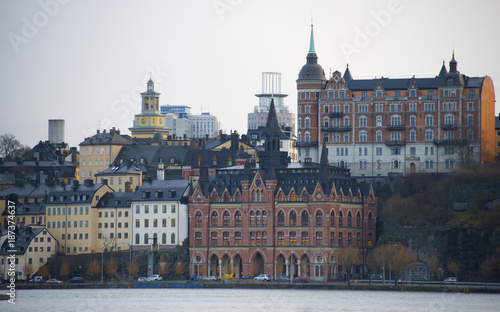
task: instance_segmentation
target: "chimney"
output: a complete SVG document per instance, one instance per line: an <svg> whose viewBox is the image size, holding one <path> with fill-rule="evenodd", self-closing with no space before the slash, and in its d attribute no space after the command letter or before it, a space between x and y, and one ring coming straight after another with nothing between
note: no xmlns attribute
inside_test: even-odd
<svg viewBox="0 0 500 312"><path fill-rule="evenodd" d="M150 184L152 184L152 177L151 176L147 176L147 182Z"/></svg>
<svg viewBox="0 0 500 312"><path fill-rule="evenodd" d="M101 133L100 132L100 131L101 130L97 129L97 134Z"/></svg>
<svg viewBox="0 0 500 312"><path fill-rule="evenodd" d="M84 181L84 185L87 187L92 187L93 185L93 180L91 179L85 179Z"/></svg>
<svg viewBox="0 0 500 312"><path fill-rule="evenodd" d="M73 180L72 183L72 189L73 191L77 191L79 187L79 181L77 180Z"/></svg>
<svg viewBox="0 0 500 312"><path fill-rule="evenodd" d="M164 180L164 167L163 163L159 163L161 164L158 164L157 175L157 180Z"/></svg>
<svg viewBox="0 0 500 312"><path fill-rule="evenodd" d="M126 183L125 181L125 192L131 192L131 184L128 180Z"/></svg>

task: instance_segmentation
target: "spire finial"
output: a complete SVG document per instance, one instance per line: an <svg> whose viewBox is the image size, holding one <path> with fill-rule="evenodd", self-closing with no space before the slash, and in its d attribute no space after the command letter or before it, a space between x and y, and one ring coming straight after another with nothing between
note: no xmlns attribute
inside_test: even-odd
<svg viewBox="0 0 500 312"><path fill-rule="evenodd" d="M314 37L313 30L313 25L311 20L311 31L310 42L309 53L315 53Z"/></svg>
<svg viewBox="0 0 500 312"><path fill-rule="evenodd" d="M151 75L151 71L150 74L150 80L152 80Z"/></svg>

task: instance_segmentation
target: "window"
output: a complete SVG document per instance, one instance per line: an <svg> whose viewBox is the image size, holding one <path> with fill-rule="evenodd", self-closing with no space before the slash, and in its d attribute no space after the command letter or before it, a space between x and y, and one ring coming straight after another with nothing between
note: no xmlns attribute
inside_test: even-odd
<svg viewBox="0 0 500 312"><path fill-rule="evenodd" d="M416 147L410 147L410 155L416 155Z"/></svg>
<svg viewBox="0 0 500 312"><path fill-rule="evenodd" d="M383 112L383 104L375 104L375 111L378 112Z"/></svg>
<svg viewBox="0 0 500 312"><path fill-rule="evenodd" d="M308 216L308 212L304 210L301 215L301 225L304 226L308 226L309 217Z"/></svg>
<svg viewBox="0 0 500 312"><path fill-rule="evenodd" d="M211 246L217 246L218 244L218 239L217 232L212 232L211 235Z"/></svg>
<svg viewBox="0 0 500 312"><path fill-rule="evenodd" d="M434 111L434 103L424 103L424 111Z"/></svg>
<svg viewBox="0 0 500 312"><path fill-rule="evenodd" d="M359 127L367 127L367 118L366 116L363 116L359 117Z"/></svg>
<svg viewBox="0 0 500 312"><path fill-rule="evenodd" d="M147 228L149 227L149 219L145 219L144 222L144 227Z"/></svg>
<svg viewBox="0 0 500 312"><path fill-rule="evenodd" d="M176 219L172 218L174 219L171 219L171 227L175 227L176 225Z"/></svg>
<svg viewBox="0 0 500 312"><path fill-rule="evenodd" d="M362 170L367 169L367 161L365 160L360 160L359 163L359 169Z"/></svg>
<svg viewBox="0 0 500 312"><path fill-rule="evenodd" d="M382 140L382 131L380 130L379 129L376 133L376 140L377 142L381 142Z"/></svg>
<svg viewBox="0 0 500 312"><path fill-rule="evenodd" d="M215 212L212 212L211 219L211 226L213 227L217 227L218 225L218 216L217 212L213 211Z"/></svg>
<svg viewBox="0 0 500 312"><path fill-rule="evenodd" d="M425 118L425 125L428 126L433 126L433 122L434 118L433 115L426 115Z"/></svg>
<svg viewBox="0 0 500 312"><path fill-rule="evenodd" d="M377 116L376 119L376 126L378 127L382 127L382 116Z"/></svg>
<svg viewBox="0 0 500 312"><path fill-rule="evenodd" d="M452 131L445 131L445 140L453 140L454 138L454 132Z"/></svg>
<svg viewBox="0 0 500 312"><path fill-rule="evenodd" d="M472 115L467 115L467 126L473 126L474 124L474 116Z"/></svg>
<svg viewBox="0 0 500 312"><path fill-rule="evenodd" d="M284 232L280 231L277 234L278 246L283 246L284 244Z"/></svg>
<svg viewBox="0 0 500 312"><path fill-rule="evenodd" d="M223 246L229 246L230 240L229 232L223 232Z"/></svg>
<svg viewBox="0 0 500 312"><path fill-rule="evenodd" d="M425 163L425 168L428 169L433 169L433 160L426 160Z"/></svg>
<svg viewBox="0 0 500 312"><path fill-rule="evenodd" d="M363 130L364 131L360 131L359 136L359 141L362 142L366 142L367 140L367 131Z"/></svg>
<svg viewBox="0 0 500 312"><path fill-rule="evenodd" d="M409 110L410 112L414 112L417 111L417 103L410 103L409 106Z"/></svg>
<svg viewBox="0 0 500 312"><path fill-rule="evenodd" d="M454 115L448 114L450 115L446 115L445 118L445 125L454 125Z"/></svg>
<svg viewBox="0 0 500 312"><path fill-rule="evenodd" d="M376 90L376 98L382 98L383 96L383 91L381 90Z"/></svg>
<svg viewBox="0 0 500 312"><path fill-rule="evenodd" d="M401 139L401 132L391 132L391 141L400 141Z"/></svg>
<svg viewBox="0 0 500 312"><path fill-rule="evenodd" d="M235 216L235 227L241 227L242 225L242 218L241 213L240 211L236 211Z"/></svg>
<svg viewBox="0 0 500 312"><path fill-rule="evenodd" d="M323 232L319 231L317 231L316 234L316 245L319 246L323 245Z"/></svg>
<svg viewBox="0 0 500 312"><path fill-rule="evenodd" d="M316 226L318 227L322 227L323 225L323 213L320 211L319 210L316 214Z"/></svg>
<svg viewBox="0 0 500 312"><path fill-rule="evenodd" d="M454 167L454 160L450 159L446 160L446 168L451 169L455 168Z"/></svg>
<svg viewBox="0 0 500 312"><path fill-rule="evenodd" d="M358 112L363 113L367 113L368 111L368 104L358 104Z"/></svg>
<svg viewBox="0 0 500 312"><path fill-rule="evenodd" d="M343 118L344 126L345 127L349 127L350 123L350 120L348 116L346 116Z"/></svg>
<svg viewBox="0 0 500 312"><path fill-rule="evenodd" d="M330 235L330 246L334 246L335 237L335 233L333 232L331 232Z"/></svg>
<svg viewBox="0 0 500 312"><path fill-rule="evenodd" d="M310 128L310 119L311 118L307 117L305 119L305 128Z"/></svg>
<svg viewBox="0 0 500 312"><path fill-rule="evenodd" d="M428 129L426 130L425 131L425 140L428 141L432 141L433 139L433 130Z"/></svg>
<svg viewBox="0 0 500 312"><path fill-rule="evenodd" d="M391 155L400 155L401 153L401 148L397 147L392 147L391 150Z"/></svg>
<svg viewBox="0 0 500 312"><path fill-rule="evenodd" d="M341 227L343 226L343 215L342 211L340 211L338 217L338 226Z"/></svg>
<svg viewBox="0 0 500 312"><path fill-rule="evenodd" d="M416 90L415 89L411 89L410 92L410 97L416 97Z"/></svg>
<svg viewBox="0 0 500 312"><path fill-rule="evenodd" d="M230 217L229 212L225 211L223 215L223 226L225 227L229 227L230 219Z"/></svg>
<svg viewBox="0 0 500 312"><path fill-rule="evenodd" d="M284 226L284 213L281 209L278 213L278 226ZM252 211L251 213L253 213Z"/></svg>
<svg viewBox="0 0 500 312"><path fill-rule="evenodd" d="M309 237L308 232L302 232L301 239L301 246L308 246L309 242Z"/></svg>
<svg viewBox="0 0 500 312"><path fill-rule="evenodd" d="M242 239L241 232L235 232L234 237L235 235L235 240L234 245L237 246L241 246L241 241Z"/></svg>
<svg viewBox="0 0 500 312"><path fill-rule="evenodd" d="M382 155L383 151L382 147L376 147L376 155Z"/></svg>
<svg viewBox="0 0 500 312"><path fill-rule="evenodd" d="M416 141L416 130L410 130L409 135L409 140L413 142Z"/></svg>

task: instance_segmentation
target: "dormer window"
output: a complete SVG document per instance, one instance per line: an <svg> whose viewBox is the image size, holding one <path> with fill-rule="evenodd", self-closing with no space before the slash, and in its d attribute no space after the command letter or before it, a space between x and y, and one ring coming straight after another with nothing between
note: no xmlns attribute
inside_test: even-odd
<svg viewBox="0 0 500 312"><path fill-rule="evenodd" d="M450 86L454 84L454 81L452 77L451 77L447 79L446 82L447 85Z"/></svg>
<svg viewBox="0 0 500 312"><path fill-rule="evenodd" d="M410 97L416 97L416 90L415 89L411 89L410 92Z"/></svg>

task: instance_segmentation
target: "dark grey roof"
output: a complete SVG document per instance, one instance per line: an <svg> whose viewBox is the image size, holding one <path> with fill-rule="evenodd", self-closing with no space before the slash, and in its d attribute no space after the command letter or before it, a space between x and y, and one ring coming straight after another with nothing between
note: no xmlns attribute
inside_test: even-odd
<svg viewBox="0 0 500 312"><path fill-rule="evenodd" d="M166 145L161 146L152 160L152 163L156 164L161 163L160 157L163 163L167 165L172 164L182 165L186 163L189 163L192 156L193 149L189 146L186 147L182 146ZM173 163L170 161L173 159Z"/></svg>
<svg viewBox="0 0 500 312"><path fill-rule="evenodd" d="M64 204L85 203L89 203L91 202L96 191L105 185L101 183L97 184L77 184L77 181L73 181L74 184L69 184L62 186L57 187L49 193L47 204Z"/></svg>
<svg viewBox="0 0 500 312"><path fill-rule="evenodd" d="M23 227L17 227L15 231L15 242L16 252L13 254L24 254L27 250L33 238L35 237L43 231L47 229L44 228L28 227L21 228ZM0 248L0 255L11 254L13 253L8 251L12 250L11 249L8 244L9 244L9 240L5 240ZM2 234L6 233L2 230Z"/></svg>
<svg viewBox="0 0 500 312"><path fill-rule="evenodd" d="M347 81L347 86L349 90L354 91L373 91L377 86L379 82L380 82L385 90L403 90L407 89L411 86L411 82L414 81L417 87L423 89L437 89L441 81L441 78L395 78L397 79L389 78L376 78L374 79L361 79L351 80Z"/></svg>
<svg viewBox="0 0 500 312"><path fill-rule="evenodd" d="M347 66L343 76L344 81L352 80L353 78L349 69L348 63Z"/></svg>
<svg viewBox="0 0 500 312"><path fill-rule="evenodd" d="M18 203L15 205L16 209L16 216L36 215L43 214L45 215L46 211L46 207L45 203L41 202L37 203ZM6 210L2 213L3 216L8 215L8 211Z"/></svg>
<svg viewBox="0 0 500 312"><path fill-rule="evenodd" d="M80 146L93 145L130 145L131 143L128 136L122 136L119 131L112 130L109 132L101 132L97 133L91 137L86 138L79 144Z"/></svg>
<svg viewBox="0 0 500 312"><path fill-rule="evenodd" d="M132 199L136 194L133 192L108 192L100 199L95 208L130 208Z"/></svg>
<svg viewBox="0 0 500 312"><path fill-rule="evenodd" d="M132 201L180 201L189 185L188 181L184 180L152 180L154 181L147 182L140 187L138 189L134 194Z"/></svg>
<svg viewBox="0 0 500 312"><path fill-rule="evenodd" d="M116 175L133 174L140 175L141 170L138 168L134 166L129 166L128 163L120 164L117 166L112 166L107 169L96 174L95 173L96 176L107 175Z"/></svg>
<svg viewBox="0 0 500 312"><path fill-rule="evenodd" d="M131 146L126 146L122 147L119 153L116 158L116 160L118 163L123 160L124 163L128 161L133 160L139 164L143 158L147 163L154 163L153 160L157 154L160 149L160 145L133 145Z"/></svg>
<svg viewBox="0 0 500 312"><path fill-rule="evenodd" d="M317 62L318 57L317 57L316 53L308 53L307 58L306 57L307 61L306 64L302 67L299 73L297 81L304 80L318 80L325 81L328 79L326 79L324 71L321 65L320 66Z"/></svg>

